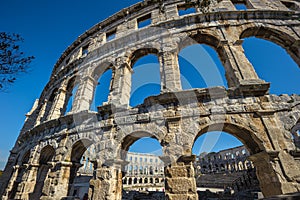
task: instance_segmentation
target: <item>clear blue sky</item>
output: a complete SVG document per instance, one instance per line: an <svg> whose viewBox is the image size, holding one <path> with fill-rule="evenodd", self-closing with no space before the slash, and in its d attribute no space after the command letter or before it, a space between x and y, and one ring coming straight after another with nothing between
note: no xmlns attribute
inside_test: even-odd
<svg viewBox="0 0 300 200"><path fill-rule="evenodd" d="M26 74L21 75L16 83L11 87L7 93L0 93L0 107L1 111L0 120L1 125L0 138L0 169L2 168L7 159L10 150L14 144L25 119L25 115L31 108L35 99L38 99L44 87L48 81L53 67L63 51L80 35L97 23L123 8L140 1L136 0L113 0L109 1L91 0L82 1L76 0L30 0L24 1L18 0L0 1L1 12L0 13L0 31L19 33L25 40L22 46L27 55L34 55L36 58L32 64L30 72ZM288 57L282 49L268 42L249 39L245 43L246 54L253 63L261 78L273 83L271 92L276 94L287 93L300 93L299 85L300 71L290 58ZM154 94L158 92L157 80L155 78L152 84L143 86L144 90L138 88L134 91L149 91ZM195 87L200 83L191 78L185 88ZM144 94L136 94L133 104L137 104L141 102ZM213 58L217 57L209 48L203 47ZM153 145L153 150L150 147L146 152L157 151L157 146ZM222 69L216 61L215 63L222 75ZM237 142L228 142L233 145L237 145ZM150 57L151 63L155 63L154 59ZM223 140L230 141L226 136ZM201 147L201 141L196 144ZM137 143L134 148L141 146ZM183 58L180 63L186 62ZM207 85L214 85L214 83L210 83ZM221 145L221 149L226 147ZM188 72L182 72L183 75ZM199 151L200 148L194 151Z"/></svg>

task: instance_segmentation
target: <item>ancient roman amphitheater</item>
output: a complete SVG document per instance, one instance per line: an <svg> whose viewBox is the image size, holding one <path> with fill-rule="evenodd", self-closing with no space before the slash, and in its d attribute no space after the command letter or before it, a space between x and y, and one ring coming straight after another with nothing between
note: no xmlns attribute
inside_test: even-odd
<svg viewBox="0 0 300 200"><path fill-rule="evenodd" d="M0 182L0 194L3 199L61 199L72 198L72 184L79 168L82 155L90 145L94 144L96 157L93 161L93 177L90 181L88 198L93 200L106 199L114 200L122 198L122 172L126 165L126 152L134 142L143 137L151 137L157 139L162 146L165 169L165 197L173 200L198 199L194 175L193 161L195 157L191 152L194 141L205 132L218 130L229 133L241 140L249 151L251 160L255 167L261 190L266 197L300 191L300 172L299 149L292 139L292 135L297 139L300 127L300 95L284 95L278 96L269 94L270 83L260 79L244 53L242 45L243 39L252 36L273 42L283 47L299 66L300 62L300 25L299 20L300 2L295 0L204 0L200 1L188 0L146 0L122 10L96 25L84 33L66 49L55 65L50 79L29 114L12 151ZM223 87L199 88L188 90L182 90L178 60L178 54L183 48L196 43L209 45L216 50L225 69L228 88ZM129 106L133 70L132 66L142 57L152 53L158 58L160 65L160 95L147 97L142 104L134 107ZM90 110L98 80L108 69L112 71L110 90L107 103L98 106L97 112ZM67 103L72 95L73 100L72 111L66 112ZM243 10L236 9L235 4L243 4L248 8ZM188 9L196 11L188 14L179 14ZM148 21L149 25L143 26Z"/></svg>

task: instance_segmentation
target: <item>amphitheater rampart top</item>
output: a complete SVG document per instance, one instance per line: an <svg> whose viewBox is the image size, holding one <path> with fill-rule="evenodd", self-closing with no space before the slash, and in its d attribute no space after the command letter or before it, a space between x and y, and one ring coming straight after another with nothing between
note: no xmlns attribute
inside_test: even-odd
<svg viewBox="0 0 300 200"><path fill-rule="evenodd" d="M211 6L210 12L204 13L197 9L196 13L189 14L189 17L185 16L179 16L178 11L180 9L186 9L189 7L198 7L195 1L189 1L187 2L195 2L195 4L186 4L186 1L180 0L175 1L161 0L153 1L147 0L126 8L125 8L101 22L95 25L77 38L65 51L59 59L54 68L53 73L54 74L64 66L67 67L67 65L72 63L66 63L66 61L70 61L70 54L74 54L78 49L88 45L91 42L92 38L99 34L103 34L107 36L113 33L116 33L116 39L138 30L137 24L127 28L127 30L120 30L122 25L131 21L136 21L143 20L143 17L150 17L152 20L151 25L156 26L161 25L166 28L172 28L177 25L173 23L179 19L183 20L189 24L192 23L196 23L229 20L244 20L254 19L281 18L285 16L290 17L297 10L296 6L294 11L289 9L281 2L288 2L299 6L298 2L288 1L275 1L263 0L259 2L250 0L246 3L250 5L248 11L242 10L237 10L233 5L244 1L228 0L224 0L217 4ZM117 41L107 41L107 38L103 38L102 46L106 43L113 43ZM166 23L165 27L161 24ZM191 16L199 16L196 18ZM183 18L189 18L186 20Z"/></svg>
<svg viewBox="0 0 300 200"><path fill-rule="evenodd" d="M101 68L111 66L118 67L118 59L122 59L130 65L133 65L136 51L140 49L149 49L146 51L140 51L141 54L153 53L158 54L164 51L174 50L179 52L184 46L184 37L190 37L198 42L209 44L217 50L221 60L225 59L222 50L223 46L227 43L238 44L245 37L255 36L270 40L284 47L297 63L300 63L297 56L298 52L298 40L299 36L294 27L289 33L285 33L284 27L273 31L274 25L289 23L297 26L298 22L298 14L300 2L295 1L266 0L258 1L248 0L244 1L228 0L216 1L218 0L212 0L208 10L202 9L199 5L199 1L186 1L182 0L174 1L144 1L122 10L94 26L78 37L65 51L61 56L55 65L50 79L41 96L40 101L48 98L52 91L63 83L67 86L68 82L66 79L76 78L77 75L86 76L86 68L92 65L94 66L107 64ZM233 80L234 72L227 72L229 77L228 86L237 86L237 81ZM234 5L243 3L247 6L247 10L238 10ZM160 44L169 41L162 41L171 35L174 44ZM246 79L250 72L240 72L241 79ZM185 14L180 14L180 12L191 8L195 9L191 13ZM223 32L230 26L234 28L227 33ZM149 23L145 26L139 27L145 20ZM261 90L269 89L266 83ZM267 31L268 29L272 30L273 37ZM254 72L250 79L257 75ZM199 34L205 36L201 38Z"/></svg>

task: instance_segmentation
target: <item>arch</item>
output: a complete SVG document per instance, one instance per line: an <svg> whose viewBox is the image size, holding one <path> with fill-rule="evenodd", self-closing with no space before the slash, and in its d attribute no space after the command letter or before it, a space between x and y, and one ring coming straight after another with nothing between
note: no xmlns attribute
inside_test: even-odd
<svg viewBox="0 0 300 200"><path fill-rule="evenodd" d="M198 44L205 44L211 47L216 51L218 55L220 60L221 60L223 66L225 67L225 63L227 58L225 52L223 45L221 45L221 40L216 34L210 33L197 33L199 34L192 35L191 38L195 40Z"/></svg>
<svg viewBox="0 0 300 200"><path fill-rule="evenodd" d="M227 87L227 81L225 75L225 69L222 65L216 51L212 47L205 44L194 44L196 45L191 45L183 49L179 52L178 59L180 72L181 84L183 89L202 88L206 88L220 86Z"/></svg>
<svg viewBox="0 0 300 200"><path fill-rule="evenodd" d="M84 138L77 140L72 146L72 148L70 156L71 156L70 158L71 162L78 162L80 161L82 156L84 153L93 142L92 140Z"/></svg>
<svg viewBox="0 0 300 200"><path fill-rule="evenodd" d="M132 182L132 178L129 178L128 181L128 185L130 185L134 182Z"/></svg>
<svg viewBox="0 0 300 200"><path fill-rule="evenodd" d="M47 102L43 102L46 103L46 107L44 109L44 113L41 120L40 121L42 122L46 120L47 120L48 116L51 113L49 112L55 108L53 108L54 106L55 100L58 94L58 88L54 88L52 91L50 96L48 97Z"/></svg>
<svg viewBox="0 0 300 200"><path fill-rule="evenodd" d="M258 77L266 82L270 83L269 93L278 95L285 94L296 94L300 92L300 90L297 86L299 81L297 81L300 77L300 70L297 64L287 52L286 50L279 45L271 41L264 39L256 37L251 37L244 40L242 47L248 60L251 62Z"/></svg>
<svg viewBox="0 0 300 200"><path fill-rule="evenodd" d="M112 90L115 73L115 68L111 62L104 62L94 69L91 76L92 77L95 84L94 83L92 102L90 106L90 110L97 111L97 106L100 106L104 104L102 103L108 102L110 99L110 94Z"/></svg>
<svg viewBox="0 0 300 200"><path fill-rule="evenodd" d="M41 196L47 196L50 194L44 194L43 191L48 191L43 189L44 185L47 186L49 186L47 184L45 185L45 182L48 175L49 171L53 166L48 162L52 161L55 155L55 151L53 147L49 145L47 145L41 150L40 154L39 163L39 167L37 173L35 186L33 191L34 192L30 194L30 199L40 199Z"/></svg>
<svg viewBox="0 0 300 200"><path fill-rule="evenodd" d="M138 131L131 133L126 136L122 139L119 147L120 151L118 156L124 161L126 157L129 165L134 165L134 176L137 177L133 179L134 184L143 184L148 186L142 186L146 188L151 187L150 185L154 186L155 182L154 176L155 162L153 164L154 157L149 153L153 151L153 148L144 148L144 151L140 151L140 148L134 148L136 147L140 147L140 145L146 145L146 143L151 142L150 146L154 146L155 150L157 147L157 143L156 145L152 145L155 140L155 142L160 141L154 135L148 132L142 131ZM128 187L124 190L136 190L136 188L132 187ZM128 159L129 155L134 159ZM159 143L160 149L162 144ZM126 177L130 176L128 173ZM128 155L127 152L131 152ZM140 140L140 142L137 141Z"/></svg>
<svg viewBox="0 0 300 200"><path fill-rule="evenodd" d="M152 184L154 183L153 178L152 176L149 180L149 183Z"/></svg>
<svg viewBox="0 0 300 200"><path fill-rule="evenodd" d="M9 199L15 199L16 193L17 195L17 190L19 185L22 181L24 175L26 171L26 164L28 164L30 157L30 150L28 150L24 152L24 153L20 158L19 164L20 166L18 170L18 173L16 178L13 184L12 188L9 192L8 195Z"/></svg>
<svg viewBox="0 0 300 200"><path fill-rule="evenodd" d="M155 48L151 47L141 47L137 49L136 49L129 53L126 53L129 55L125 56L128 58L127 61L131 68L132 68L137 61L141 58L150 54L154 54L154 55L158 56L159 50Z"/></svg>
<svg viewBox="0 0 300 200"><path fill-rule="evenodd" d="M255 37L267 40L275 43L279 45L287 51L287 52L294 60L298 65L300 68L300 56L299 47L300 49L299 43L299 39L294 37L287 33L287 30L289 30L289 27L286 27L285 31L284 31L274 28L263 26L258 26L252 25L254 26L248 27L242 31L240 35L240 39L246 38L249 37Z"/></svg>
<svg viewBox="0 0 300 200"><path fill-rule="evenodd" d="M73 105L75 97L77 93L78 88L79 80L78 76L74 75L76 76L71 77L67 82L66 88L65 101L64 105L62 109L63 111L62 113L65 115L72 110Z"/></svg>
<svg viewBox="0 0 300 200"><path fill-rule="evenodd" d="M72 164L70 168L70 173L68 185L68 195L73 195L74 191L74 187L73 183L77 176L77 172L81 166L81 164L80 162L83 155L91 145L92 143L92 141L88 139L79 139L81 140L77 140L72 146L71 152L69 158Z"/></svg>
<svg viewBox="0 0 300 200"><path fill-rule="evenodd" d="M25 163L28 163L30 158L31 152L33 149L33 147L29 145L25 146L23 146L22 149L23 149L22 152L19 153L16 160L16 164L20 166L21 166ZM25 162L23 161L27 161L28 162ZM27 159L28 157L28 160Z"/></svg>
<svg viewBox="0 0 300 200"><path fill-rule="evenodd" d="M178 45L178 53L183 52L184 49L190 49L191 54L186 53L181 56L178 56L180 65L193 66L188 68L190 70L194 69L192 73L195 77L195 75L200 74L200 79L202 83L201 85L207 84L208 85L204 88L208 87L217 86L232 87L234 82L229 75L232 73L230 69L226 64L228 59L224 48L221 44L221 39L218 38L218 36L212 33L197 33L181 41ZM201 65L215 66L213 67L207 68ZM181 75L184 72L180 66ZM204 59L198 59L202 55ZM208 77L212 77L213 74L213 81ZM194 84L200 85L196 81ZM199 55L193 55L199 52Z"/></svg>
<svg viewBox="0 0 300 200"><path fill-rule="evenodd" d="M143 138L147 138L147 137L155 139L161 144L162 138L158 138L158 136L151 133L147 131L141 130L140 131L136 131L129 134L122 138L121 143L118 149L118 153L117 157L121 159L125 160L126 156L130 146L138 140ZM146 168L148 167L144 167L144 171Z"/></svg>
<svg viewBox="0 0 300 200"><path fill-rule="evenodd" d="M231 123L225 123L216 123L204 125L200 131L199 131L194 140L193 145L198 138L199 137L204 134L208 132L218 131L222 131L234 136L235 137L242 142L249 151L251 155L252 154L258 153L264 150L265 148L263 145L261 140L257 137L255 133L254 133L248 129L239 125Z"/></svg>
<svg viewBox="0 0 300 200"><path fill-rule="evenodd" d="M156 49L140 49L135 51L131 60L131 69L135 72L131 74L131 83L130 94L129 105L133 107L139 104L143 103L144 99L148 97L160 94L161 88L161 72L160 68L161 68L159 61L158 52Z"/></svg>

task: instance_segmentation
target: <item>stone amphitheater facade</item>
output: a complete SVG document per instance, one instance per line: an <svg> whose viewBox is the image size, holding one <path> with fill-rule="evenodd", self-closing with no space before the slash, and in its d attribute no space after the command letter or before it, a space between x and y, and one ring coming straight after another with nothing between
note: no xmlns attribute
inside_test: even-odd
<svg viewBox="0 0 300 200"><path fill-rule="evenodd" d="M252 36L271 41L283 47L299 66L300 62L299 44L300 38L299 14L300 2L290 0L231 0L207 1L187 1L179 0L151 1L147 0L124 9L96 25L84 33L66 49L55 65L50 80L28 114L23 128L12 150L0 182L0 194L3 199L63 199L72 195L70 191L82 155L91 144L95 145L96 157L94 161L94 172L90 183L88 195L90 199L122 199L122 172L126 164L125 160L126 152L135 141L142 137L156 138L161 144L163 152L162 158L165 164L165 194L168 199L197 199L193 163L195 156L190 153L195 140L207 131L224 131L233 135L242 141L249 151L251 160L256 168L261 189L265 197L300 191L300 173L299 152L291 138L291 134L299 134L300 100L299 95L269 95L270 84L259 78L251 64L246 57L242 45L243 39ZM196 43L207 44L216 50L225 69L228 87L197 88L190 90L182 90L178 60L178 54L183 48ZM141 105L134 107L129 106L133 65L138 59L149 54L157 55L160 65L160 81L161 91L160 95L147 97ZM108 69L112 70L110 93L107 102L99 106L97 113L90 110L98 78ZM74 95L74 99L71 111L65 114L67 103L76 84L78 88ZM194 7L197 12L179 17L178 10ZM248 9L240 11L235 8L236 3L245 3ZM152 20L149 26L139 28L138 24L148 19Z"/></svg>
<svg viewBox="0 0 300 200"><path fill-rule="evenodd" d="M217 173L224 172L234 172L247 170L249 168L253 168L253 166L252 162L247 159L250 155L248 151L245 146L238 146L240 147L236 147L228 149L227 149L217 152L203 153L199 155L197 160L195 162L194 167L197 168L198 173L203 174Z"/></svg>
<svg viewBox="0 0 300 200"><path fill-rule="evenodd" d="M126 160L128 163L125 169L125 175L123 178L123 188L127 190L146 191L164 191L164 162L157 156L152 154L138 153L128 152L127 155Z"/></svg>

